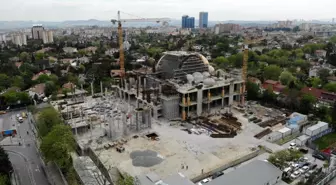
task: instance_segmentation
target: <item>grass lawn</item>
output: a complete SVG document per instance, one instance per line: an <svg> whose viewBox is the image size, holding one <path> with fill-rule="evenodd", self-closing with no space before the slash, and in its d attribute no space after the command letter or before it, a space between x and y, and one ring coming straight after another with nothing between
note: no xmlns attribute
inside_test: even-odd
<svg viewBox="0 0 336 185"><path fill-rule="evenodd" d="M336 142L336 132L332 133L331 133L324 136L314 141L314 145L315 144L318 146L319 150L325 149L329 147L335 146Z"/></svg>

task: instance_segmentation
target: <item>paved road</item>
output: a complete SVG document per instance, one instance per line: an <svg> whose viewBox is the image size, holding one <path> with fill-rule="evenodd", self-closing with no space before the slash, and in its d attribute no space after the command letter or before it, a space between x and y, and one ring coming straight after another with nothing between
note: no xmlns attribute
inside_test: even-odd
<svg viewBox="0 0 336 185"><path fill-rule="evenodd" d="M15 118L16 114L23 112L21 111L14 111L1 116L0 119L6 120L2 123L10 125L15 125L18 133L10 142L9 138L5 138L0 144L5 144L10 146L4 146L4 150L8 151L9 156L14 168L17 172L20 179L21 185L48 185L49 183L45 174L42 167L42 162L38 151L35 144L35 137L33 136L31 126L29 122L26 118L23 123L18 123ZM18 145L18 142L20 142L21 146ZM26 134L28 130L29 134Z"/></svg>

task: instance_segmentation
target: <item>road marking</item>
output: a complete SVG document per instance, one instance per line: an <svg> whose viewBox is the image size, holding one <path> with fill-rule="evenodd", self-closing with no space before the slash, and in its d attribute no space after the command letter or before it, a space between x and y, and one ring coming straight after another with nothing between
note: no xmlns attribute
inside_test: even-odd
<svg viewBox="0 0 336 185"><path fill-rule="evenodd" d="M12 154L17 155L21 157L26 163L25 165L28 166L28 174L30 180L33 185L36 185L36 181L35 181L32 171L31 166L28 162L28 165L27 164L28 160L26 156L19 152L14 151L10 150L6 150L5 148L5 152L6 151L9 153L14 153Z"/></svg>

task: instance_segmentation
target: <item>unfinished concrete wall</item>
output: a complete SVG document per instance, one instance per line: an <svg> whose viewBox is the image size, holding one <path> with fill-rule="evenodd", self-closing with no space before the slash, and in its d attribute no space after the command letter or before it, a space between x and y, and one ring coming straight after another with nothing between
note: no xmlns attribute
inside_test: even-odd
<svg viewBox="0 0 336 185"><path fill-rule="evenodd" d="M179 106L180 100L179 96L171 96L169 97L165 96L161 96L162 106L162 111L163 117L167 118L168 119L174 119L179 117Z"/></svg>

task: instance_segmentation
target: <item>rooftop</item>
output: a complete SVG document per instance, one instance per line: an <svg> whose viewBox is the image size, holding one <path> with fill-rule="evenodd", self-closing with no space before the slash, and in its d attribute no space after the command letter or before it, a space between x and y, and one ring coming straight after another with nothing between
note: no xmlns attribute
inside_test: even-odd
<svg viewBox="0 0 336 185"><path fill-rule="evenodd" d="M279 178L279 182L281 182L281 178L282 172L277 168L270 163L263 161L259 160L255 160L253 161L236 169L236 170L219 177L207 183L207 185L248 185L263 185L268 183L269 182L274 181ZM242 179L242 175L243 173L243 177Z"/></svg>

